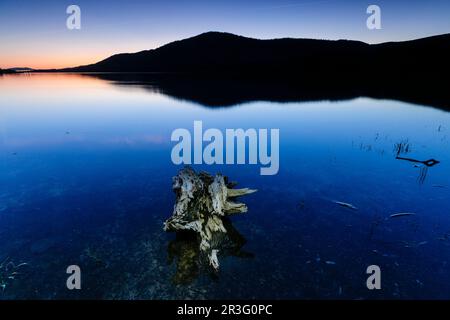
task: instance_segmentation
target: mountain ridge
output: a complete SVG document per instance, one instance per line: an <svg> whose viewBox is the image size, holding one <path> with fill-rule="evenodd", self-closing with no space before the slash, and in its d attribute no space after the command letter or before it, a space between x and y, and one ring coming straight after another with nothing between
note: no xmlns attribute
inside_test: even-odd
<svg viewBox="0 0 450 320"><path fill-rule="evenodd" d="M444 57L450 56L450 34L439 35L407 41L373 44L352 40L328 40L285 38L273 39L255 39L224 32L210 31L185 39L175 41L154 49L140 51L133 53L119 53L93 64L48 71L77 72L146 72L233 73L247 74L254 73L282 74L305 73L309 74L318 72L330 74L344 72L361 74L361 69L370 65L376 68L378 72L395 69L399 72L407 72L409 67L421 72L431 72L440 66L447 70L449 64Z"/></svg>

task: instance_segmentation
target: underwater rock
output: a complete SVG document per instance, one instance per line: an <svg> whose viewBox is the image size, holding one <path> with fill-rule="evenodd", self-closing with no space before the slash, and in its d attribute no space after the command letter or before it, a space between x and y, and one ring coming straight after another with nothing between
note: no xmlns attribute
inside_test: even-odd
<svg viewBox="0 0 450 320"><path fill-rule="evenodd" d="M172 280L174 284L188 284L194 281L199 276L199 270L198 259L200 250L194 234L182 233L177 233L176 239L170 242L168 246L168 261L171 265L176 259L177 261L176 273Z"/></svg>
<svg viewBox="0 0 450 320"><path fill-rule="evenodd" d="M35 242L31 245L30 250L33 254L41 254L47 251L56 245L56 241L54 239L50 238L44 238L46 239L42 239Z"/></svg>
<svg viewBox="0 0 450 320"><path fill-rule="evenodd" d="M196 232L199 243L200 253L206 256L210 265L217 271L219 267L218 254L229 241L230 236L225 225L226 217L231 215L248 212L245 204L233 201L235 198L256 192L256 190L246 188L242 189L233 189L235 183L228 182L228 178L220 174L215 175L214 177L204 172L197 174L194 170L189 167L185 167L173 179L173 189L176 195L176 201L172 217L164 222L164 230L177 232L186 231Z"/></svg>

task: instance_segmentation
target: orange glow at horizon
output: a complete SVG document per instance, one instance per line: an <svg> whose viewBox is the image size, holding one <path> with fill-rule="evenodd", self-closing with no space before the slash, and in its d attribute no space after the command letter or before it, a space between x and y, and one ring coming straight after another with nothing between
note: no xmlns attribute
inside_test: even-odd
<svg viewBox="0 0 450 320"><path fill-rule="evenodd" d="M100 61L101 59L94 60L90 59L80 60L76 60L64 59L64 57L52 58L36 60L36 59L28 57L24 59L16 59L13 57L10 59L6 58L2 59L2 63L1 68L5 69L17 67L26 67L34 69L59 69L78 66L91 64Z"/></svg>
<svg viewBox="0 0 450 320"><path fill-rule="evenodd" d="M157 47L160 43L137 42L130 44L125 43L108 45L89 42L81 44L59 43L52 44L42 48L42 44L36 43L33 41L20 43L6 48L0 52L0 68L5 69L17 67L24 67L36 69L55 69L75 67L83 65L93 64L105 59L115 54L124 53L132 53Z"/></svg>
<svg viewBox="0 0 450 320"><path fill-rule="evenodd" d="M69 55L51 55L47 56L43 55L15 54L17 55L2 55L0 62L0 68L4 69L18 67L27 67L35 69L55 69L73 67L96 63L108 57L108 54L82 55L83 54L75 55L77 54Z"/></svg>

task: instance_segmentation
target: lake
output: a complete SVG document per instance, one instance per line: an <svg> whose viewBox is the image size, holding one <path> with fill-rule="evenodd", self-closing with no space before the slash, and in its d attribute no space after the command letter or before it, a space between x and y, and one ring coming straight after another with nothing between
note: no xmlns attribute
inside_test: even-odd
<svg viewBox="0 0 450 320"><path fill-rule="evenodd" d="M71 74L22 74L0 76L0 263L6 259L19 268L13 280L7 278L13 267L7 261L0 269L0 299L391 299L450 299L450 113L431 107L390 100L377 100L363 97L344 100L291 101L283 99L251 98L212 105L189 96L189 82L185 84L187 94L173 94L169 87L128 77L113 79L107 76ZM220 270L217 274L190 258L197 248L195 242L163 231L163 222L171 216L175 199L171 180L182 167L171 162L171 133L178 128L192 129L195 120L200 120L205 128L280 129L279 173L271 176L260 175L260 165L193 165L194 170L226 174L240 186L259 190L241 199L249 208L248 212L230 219L242 241L242 254L220 256ZM66 287L68 265L79 265L82 272L82 289L69 291ZM382 290L368 290L366 268L377 264L381 270ZM415 162L396 159L397 153L405 158L420 160L437 159L440 163L431 167ZM336 201L353 204L358 211L338 205ZM226 97L229 89L226 85L217 89ZM397 213L415 213L409 216L389 217Z"/></svg>

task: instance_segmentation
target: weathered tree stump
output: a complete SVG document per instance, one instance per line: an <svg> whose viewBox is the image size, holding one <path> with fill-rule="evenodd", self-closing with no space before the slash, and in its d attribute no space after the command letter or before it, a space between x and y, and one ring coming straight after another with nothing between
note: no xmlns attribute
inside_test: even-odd
<svg viewBox="0 0 450 320"><path fill-rule="evenodd" d="M219 174L212 176L204 172L197 174L194 170L189 167L185 167L173 179L173 189L176 195L176 201L172 217L165 221L164 226L164 231L191 231L198 234L200 252L206 256L211 266L217 271L219 267L219 263L217 255L221 248L230 239L224 224L224 219L228 216L247 212L247 207L245 204L233 201L238 197L256 192L256 190L246 188L242 189L232 189L236 184L228 181L228 178Z"/></svg>

